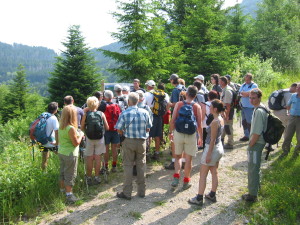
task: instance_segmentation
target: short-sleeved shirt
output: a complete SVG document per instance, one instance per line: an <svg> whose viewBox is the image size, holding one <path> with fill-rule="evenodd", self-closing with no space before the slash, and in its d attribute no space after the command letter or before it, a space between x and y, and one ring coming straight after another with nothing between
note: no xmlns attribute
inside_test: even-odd
<svg viewBox="0 0 300 225"><path fill-rule="evenodd" d="M75 147L72 142L69 136L69 130L74 127L69 125L64 129L60 129L58 130L59 142L59 148L58 152L63 155L69 156L72 153L73 156L78 156L79 150L79 145Z"/></svg>
<svg viewBox="0 0 300 225"><path fill-rule="evenodd" d="M258 140L257 143L264 144L266 143L263 137L263 132L265 132L267 127L267 121L268 115L266 111L264 109L260 108L256 108L253 113L252 119L251 121L250 138L251 140L252 135L255 134L260 135ZM265 106L260 105L263 107Z"/></svg>
<svg viewBox="0 0 300 225"><path fill-rule="evenodd" d="M79 129L81 125L81 120L84 114L83 108L82 110L81 108L76 106L77 113L77 117L78 127Z"/></svg>
<svg viewBox="0 0 300 225"><path fill-rule="evenodd" d="M214 85L212 88L212 90L219 92L222 92L222 87L221 89L220 85Z"/></svg>
<svg viewBox="0 0 300 225"><path fill-rule="evenodd" d="M46 124L46 133L47 137L50 137L51 134L51 139L52 139L54 143L55 141L55 130L56 132L59 128L59 124L56 116L54 115L51 116L51 117L47 119ZM48 148L54 147L56 147L49 142L42 146L46 147L50 147Z"/></svg>
<svg viewBox="0 0 300 225"><path fill-rule="evenodd" d="M153 107L153 105L154 95L150 92L146 92L145 95L145 104L149 106L149 107Z"/></svg>
<svg viewBox="0 0 300 225"><path fill-rule="evenodd" d="M293 93L291 97L287 104L287 106L291 106L290 111L290 115L295 116L300 116L300 98L297 93Z"/></svg>
<svg viewBox="0 0 300 225"><path fill-rule="evenodd" d="M180 93L184 87L182 87L184 86L180 84L176 86L172 91L170 101L172 103L177 103L179 101Z"/></svg>
<svg viewBox="0 0 300 225"><path fill-rule="evenodd" d="M136 106L131 106L126 109L126 110L122 112L115 126L116 129L121 130L124 132L124 136L127 138L132 138L147 139L148 137L148 132L146 132L146 129L150 129L152 126L152 122L151 122L149 114L147 110L140 108Z"/></svg>
<svg viewBox="0 0 300 225"><path fill-rule="evenodd" d="M244 83L240 88L239 92L248 92L253 89L258 87L258 85L256 83L252 82L249 84ZM254 107L250 102L250 101L249 97L241 97L241 101L242 107L249 108L254 108Z"/></svg>
<svg viewBox="0 0 300 225"><path fill-rule="evenodd" d="M231 104L232 102L233 94L231 90L233 89L231 87L227 85L227 86L223 88L221 96L221 101L225 104Z"/></svg>

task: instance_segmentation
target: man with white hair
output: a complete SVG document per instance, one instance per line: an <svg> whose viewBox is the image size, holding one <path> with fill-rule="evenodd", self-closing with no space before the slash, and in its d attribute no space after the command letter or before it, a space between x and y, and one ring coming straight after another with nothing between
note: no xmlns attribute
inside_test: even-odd
<svg viewBox="0 0 300 225"><path fill-rule="evenodd" d="M127 200L131 200L132 191L133 187L132 182L133 176L132 172L133 170L133 166L135 163L137 170L137 195L142 198L144 198L146 189L145 180L146 152L146 143L147 135L152 125L149 114L146 109L138 108L137 106L139 99L138 93L130 93L128 97L129 106L126 110L122 112L115 127L118 131L120 135L124 135L125 139L123 142L123 150L122 152L123 156L124 178L123 191L117 193L117 198L122 198Z"/></svg>
<svg viewBox="0 0 300 225"><path fill-rule="evenodd" d="M127 107L128 106L122 93L122 89L121 85L117 84L114 86L114 90L116 94L115 101L116 105L117 103L123 112Z"/></svg>
<svg viewBox="0 0 300 225"><path fill-rule="evenodd" d="M201 88L201 89L204 93L205 94L209 92L204 84L204 80L205 80L204 76L200 74L201 75L198 75L195 77L194 78L195 81L198 81L202 83Z"/></svg>

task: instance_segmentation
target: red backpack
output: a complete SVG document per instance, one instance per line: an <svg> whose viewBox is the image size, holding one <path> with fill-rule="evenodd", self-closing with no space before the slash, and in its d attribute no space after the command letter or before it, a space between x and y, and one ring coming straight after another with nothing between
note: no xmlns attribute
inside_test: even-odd
<svg viewBox="0 0 300 225"><path fill-rule="evenodd" d="M121 112L121 110L118 104L115 104L110 102L108 103L107 103L105 112L104 113L106 117L107 122L108 122L110 132L111 131L116 131L116 129L114 127L116 124L118 120L119 116Z"/></svg>

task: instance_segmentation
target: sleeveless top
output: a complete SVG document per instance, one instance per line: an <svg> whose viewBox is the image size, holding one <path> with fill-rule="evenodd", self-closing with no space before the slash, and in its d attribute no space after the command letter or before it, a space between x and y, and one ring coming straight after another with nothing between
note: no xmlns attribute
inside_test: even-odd
<svg viewBox="0 0 300 225"><path fill-rule="evenodd" d="M70 156L71 152L72 154L72 156L78 156L79 150L79 145L75 147L72 143L72 142L69 136L69 130L70 130L72 126L68 125L65 129L59 129L58 132L59 142L59 146L58 153L62 154L63 155Z"/></svg>
<svg viewBox="0 0 300 225"><path fill-rule="evenodd" d="M218 119L214 119L215 122L215 120L218 121L218 126L219 124L217 132L216 140L215 144L219 144L217 143L221 142L221 136L223 132L224 126L221 125L219 120ZM207 134L205 142L206 144L210 144L211 138L211 127L209 126L207 126L206 130Z"/></svg>

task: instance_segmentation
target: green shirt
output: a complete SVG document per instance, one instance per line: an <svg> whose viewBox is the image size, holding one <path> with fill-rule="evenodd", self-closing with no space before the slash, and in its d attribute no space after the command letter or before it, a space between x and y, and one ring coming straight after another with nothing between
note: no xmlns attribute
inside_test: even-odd
<svg viewBox="0 0 300 225"><path fill-rule="evenodd" d="M70 156L71 152L73 156L78 156L79 150L79 145L75 147L72 143L72 142L69 136L69 130L73 127L69 125L64 129L60 129L59 127L58 133L59 143L59 147L58 152L63 155Z"/></svg>
<svg viewBox="0 0 300 225"><path fill-rule="evenodd" d="M268 115L265 111L264 109L259 108L255 108L253 114L251 122L250 138L250 140L253 134L257 134L260 135L258 140L257 143L264 144L266 143L263 137L263 132L266 131L267 125L267 121Z"/></svg>

